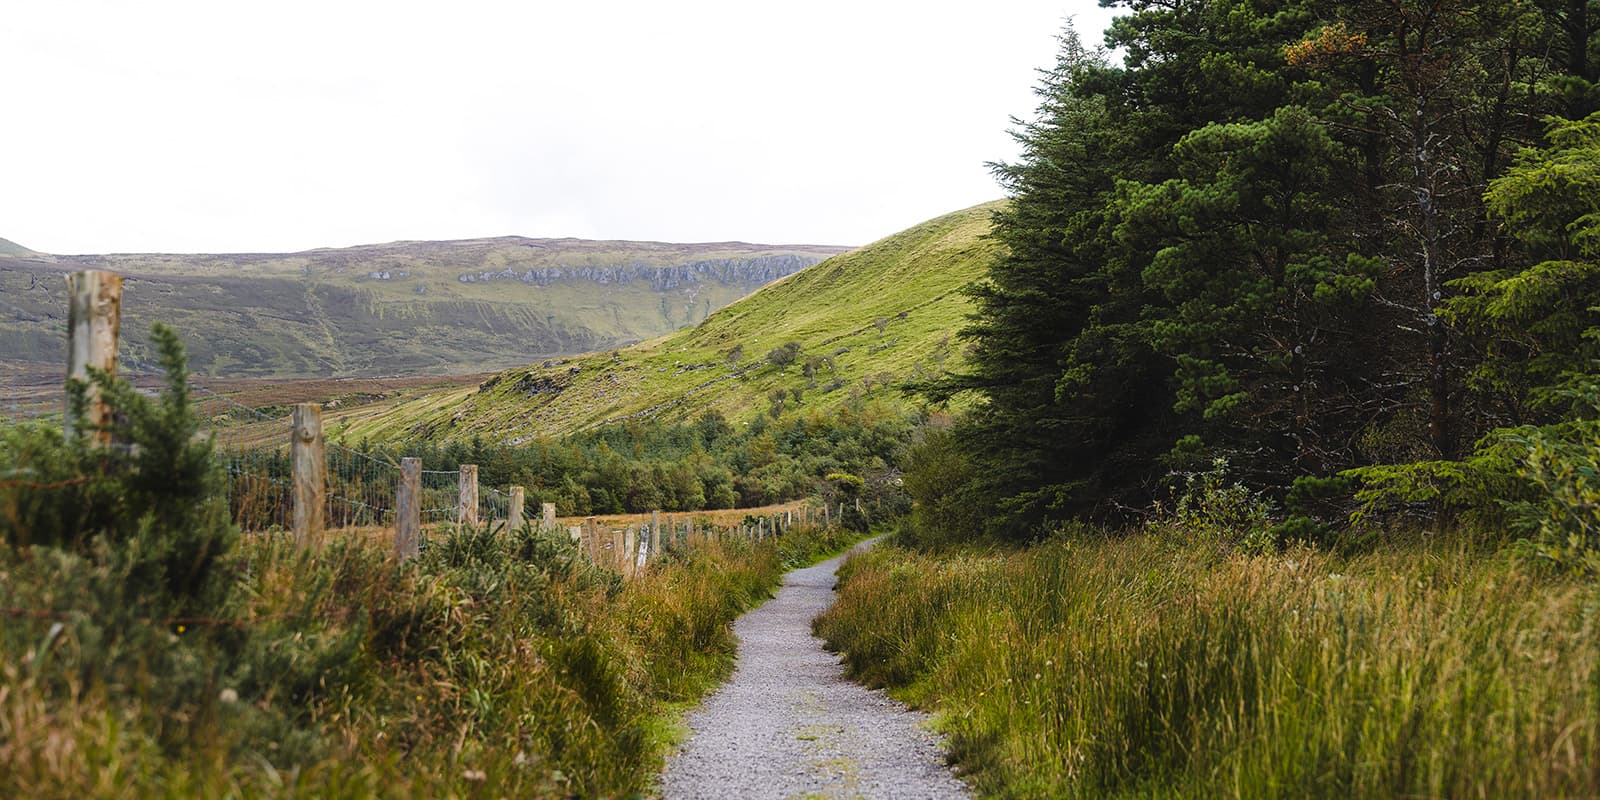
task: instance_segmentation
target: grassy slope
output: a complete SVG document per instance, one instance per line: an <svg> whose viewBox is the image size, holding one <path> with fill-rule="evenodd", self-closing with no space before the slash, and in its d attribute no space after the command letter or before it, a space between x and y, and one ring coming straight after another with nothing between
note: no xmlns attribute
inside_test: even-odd
<svg viewBox="0 0 1600 800"><path fill-rule="evenodd" d="M124 339L131 356L145 355L143 341L151 321L174 324L189 345L192 365L199 374L238 377L360 376L460 372L502 368L540 358L632 343L686 326L766 283L773 275L751 268L725 281L713 278L657 287L647 278L595 276L594 270L667 267L723 259L744 260L793 255L815 262L843 248L729 243L687 244L508 238L451 242L408 242L289 254L57 256L0 250L0 351L17 360L59 364L64 350L65 295L60 272L85 268L114 270L129 276L124 299ZM569 277L543 285L508 278L462 282L462 275L507 270L557 269Z"/></svg>
<svg viewBox="0 0 1600 800"><path fill-rule="evenodd" d="M982 275L997 245L985 238L996 202L942 216L855 251L845 253L775 283L715 313L695 327L614 353L599 353L506 371L482 385L423 397L395 407L376 417L345 417L352 434L376 439L484 437L517 440L643 416L682 420L715 408L736 421L769 412L774 389L802 389L801 409L824 409L869 396L896 396L889 383L957 366L961 355L952 340L971 304L957 289ZM803 345L800 360L785 369L763 362L766 353L790 340ZM803 374L801 365L809 355L832 358L810 379ZM747 355L736 369L725 355L739 345ZM784 408L795 408L792 395Z"/></svg>
<svg viewBox="0 0 1600 800"><path fill-rule="evenodd" d="M36 254L29 249L7 239L0 238L0 256L29 256Z"/></svg>

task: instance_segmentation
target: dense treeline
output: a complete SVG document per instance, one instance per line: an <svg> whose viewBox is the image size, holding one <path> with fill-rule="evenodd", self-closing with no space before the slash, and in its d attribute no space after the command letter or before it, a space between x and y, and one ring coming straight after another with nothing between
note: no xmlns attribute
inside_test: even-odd
<svg viewBox="0 0 1600 800"><path fill-rule="evenodd" d="M1041 84L1039 115L1016 130L1023 156L994 168L1013 200L996 218L995 235L1007 249L975 294L972 370L932 387L936 399L974 391L983 402L954 429L953 446L919 457L945 479L936 496L966 530L1026 539L1073 518L1116 519L1169 497L1176 476L1226 464L1230 477L1291 513L1278 535L1310 535L1358 510L1501 513L1500 500L1536 497L1528 453L1566 451L1586 413L1578 399L1596 353L1596 212L1600 207L1600 97L1590 4L1453 2L1254 2L1250 0L1131 1L1105 34L1121 65L1066 31L1058 62Z"/></svg>
<svg viewBox="0 0 1600 800"><path fill-rule="evenodd" d="M612 514L752 507L816 495L831 498L858 493L886 513L903 513L905 503L897 482L896 456L922 421L918 415L885 406L859 404L828 413L805 413L774 419L764 416L736 427L718 412L708 412L692 423L674 424L645 421L610 426L572 435L515 445L481 440L445 444L353 445L359 451L393 462L404 456L420 457L426 470L455 470L460 463L478 464L480 484L493 487L525 486L530 504L554 502L562 515Z"/></svg>

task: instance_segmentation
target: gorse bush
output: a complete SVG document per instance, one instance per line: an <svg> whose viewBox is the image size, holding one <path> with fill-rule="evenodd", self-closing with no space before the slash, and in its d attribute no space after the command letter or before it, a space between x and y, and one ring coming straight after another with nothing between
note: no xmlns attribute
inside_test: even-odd
<svg viewBox="0 0 1600 800"><path fill-rule="evenodd" d="M168 602L172 613L194 612L222 602L229 581L219 568L236 541L222 488L222 475L190 403L184 350L172 329L157 324L151 333L167 378L157 398L146 397L125 381L92 369L89 383L71 382L69 412L75 422L70 439L55 427L33 424L0 430L0 489L0 535L10 547L54 546L107 566L120 575L117 581L127 602L145 605ZM84 413L91 384L113 411L105 430L90 430ZM110 444L99 446L95 434L109 434Z"/></svg>

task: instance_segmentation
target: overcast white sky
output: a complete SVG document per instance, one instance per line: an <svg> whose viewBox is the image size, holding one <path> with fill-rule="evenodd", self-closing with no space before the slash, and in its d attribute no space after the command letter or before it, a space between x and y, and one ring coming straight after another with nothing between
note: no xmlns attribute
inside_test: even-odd
<svg viewBox="0 0 1600 800"><path fill-rule="evenodd" d="M388 241L507 235L861 245L933 216L1001 196L983 163L1015 156L1007 117L1032 113L1037 69L1051 64L1061 23L1070 14L1087 42L1098 43L1110 14L1090 0L964 2L848 0L681 2L217 2L12 0L0 14L0 237L54 253L282 251Z"/></svg>

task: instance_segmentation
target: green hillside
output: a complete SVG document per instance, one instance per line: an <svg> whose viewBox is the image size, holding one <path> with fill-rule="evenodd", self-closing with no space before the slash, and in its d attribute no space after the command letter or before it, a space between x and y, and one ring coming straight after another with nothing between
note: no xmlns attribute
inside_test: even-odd
<svg viewBox="0 0 1600 800"><path fill-rule="evenodd" d="M374 417L342 419L350 436L378 439L464 439L475 435L512 442L634 418L686 419L714 409L737 421L774 411L777 391L786 393L778 413L831 408L855 400L896 396L895 383L955 367L960 361L960 346L952 340L971 304L958 290L984 273L997 245L985 238L996 202L940 217L855 251L839 255L775 283L715 313L695 327L619 351L596 353L503 371L480 386L425 396L393 407ZM800 348L789 364L776 363L768 355L792 341ZM728 355L737 348L744 354L737 362Z"/></svg>
<svg viewBox="0 0 1600 800"><path fill-rule="evenodd" d="M7 239L0 238L0 256L29 256L36 254L31 250Z"/></svg>
<svg viewBox="0 0 1600 800"><path fill-rule="evenodd" d="M681 328L770 282L846 249L837 247L756 245L741 243L678 244L509 237L445 242L406 242L285 254L168 255L162 254L65 256L28 253L0 256L0 352L15 360L57 364L64 350L64 271L103 268L126 275L123 330L130 355L148 356L143 338L154 320L174 325L189 346L193 368L202 375L238 377L340 377L485 371L560 355L631 344Z"/></svg>

